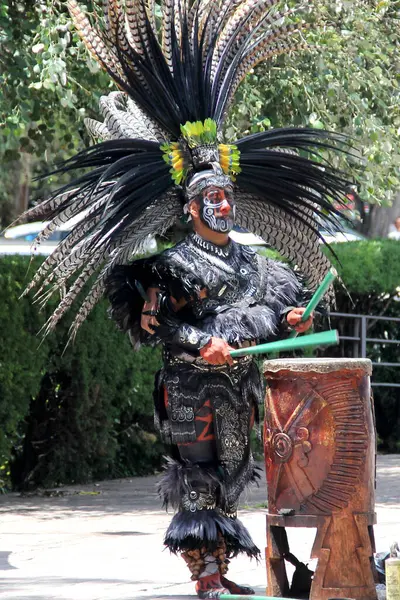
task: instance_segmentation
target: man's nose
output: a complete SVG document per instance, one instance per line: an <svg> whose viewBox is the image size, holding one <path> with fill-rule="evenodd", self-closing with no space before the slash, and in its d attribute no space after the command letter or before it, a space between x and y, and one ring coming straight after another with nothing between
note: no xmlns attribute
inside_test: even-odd
<svg viewBox="0 0 400 600"><path fill-rule="evenodd" d="M231 207L228 201L224 198L219 211L221 215L225 216L226 215L230 213L231 209Z"/></svg>

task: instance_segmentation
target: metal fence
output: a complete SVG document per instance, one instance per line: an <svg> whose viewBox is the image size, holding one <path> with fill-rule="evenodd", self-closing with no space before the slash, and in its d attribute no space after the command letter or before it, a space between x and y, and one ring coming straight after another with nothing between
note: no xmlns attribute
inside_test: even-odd
<svg viewBox="0 0 400 600"><path fill-rule="evenodd" d="M352 343L352 354L354 358L368 358L367 351L367 343L384 344L400 344L400 339L392 339L368 337L368 321L378 321L395 322L400 324L400 318L369 315L363 315L347 313L340 313L332 312L329 316L333 318L337 317L339 318L354 319L353 330L353 335L349 336L340 336L340 340L347 341ZM378 362L372 362L373 367L394 367L399 369L399 381L400 379L400 363ZM400 383L373 382L371 386L378 387L387 387L400 388Z"/></svg>

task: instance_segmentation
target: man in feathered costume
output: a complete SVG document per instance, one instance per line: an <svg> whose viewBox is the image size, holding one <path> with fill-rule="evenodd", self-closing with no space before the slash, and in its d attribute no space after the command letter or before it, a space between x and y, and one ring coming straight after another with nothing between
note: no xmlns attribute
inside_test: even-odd
<svg viewBox="0 0 400 600"><path fill-rule="evenodd" d="M66 162L55 173L84 169L84 173L26 214L25 218L48 218L50 223L37 239L39 243L63 222L82 214L81 220L39 269L28 289L38 285L43 301L60 288L66 291L45 330L50 332L93 274L99 273L72 325L72 337L98 299L107 294L111 303L111 315L123 331L128 331L135 349L142 343L162 343L164 364L156 379L155 415L162 437L172 450L159 487L164 501L176 509L164 542L173 552L181 552L191 571L200 598L216 598L223 592L252 593L225 578L228 558L242 552L257 558L259 551L236 514L239 497L245 486L256 478L249 440L262 390L258 369L250 357L232 360L230 350L284 335L291 328L304 332L311 322L301 323L301 284L287 266L265 258L228 238L234 222L261 236L297 267L312 291L331 266L319 247L318 218L334 224L336 215L331 203L342 200L348 184L346 178L317 156L318 148L331 148L341 137L321 130L297 128L277 129L244 137L232 143L223 141L223 123L240 82L257 63L298 46L298 25L284 23L292 15L279 13L276 0L163 0L159 9L154 0L103 0L103 19L95 28L74 0L68 0L71 15L87 47L121 89L100 100L104 123L88 119L86 124L97 143ZM163 234L185 213L192 219L194 231L185 240L159 255L134 261L132 256L143 251L150 236Z"/></svg>
<svg viewBox="0 0 400 600"><path fill-rule="evenodd" d="M164 366L156 377L155 408L156 423L164 441L171 449L171 455L160 483L160 490L166 506L171 505L177 510L165 536L165 544L174 552L181 552L191 571L200 598L212 598L224 591L242 594L253 593L250 588L236 585L225 577L228 558L245 551L249 557L258 557L259 551L236 514L240 493L257 477L250 448L250 433L264 394L257 365L250 356L232 360L230 350L284 334L293 325L298 332L308 330L311 320L301 324L302 308L294 308L300 299L300 285L294 274L283 264L264 258L248 247L233 242L228 235L233 226L236 211L232 181L214 163L214 168L201 171L188 178L185 190L188 211L193 222L194 232L174 247L154 257L115 268L107 281L107 290L111 303L111 315L124 331L128 331L135 346L142 342L162 342Z"/></svg>

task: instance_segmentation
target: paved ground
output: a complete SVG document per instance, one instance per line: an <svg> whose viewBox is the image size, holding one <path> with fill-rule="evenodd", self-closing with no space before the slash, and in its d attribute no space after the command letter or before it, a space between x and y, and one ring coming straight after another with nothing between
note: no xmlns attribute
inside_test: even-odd
<svg viewBox="0 0 400 600"><path fill-rule="evenodd" d="M187 583L188 573L182 560L162 550L162 536L171 517L161 510L155 489L156 477L147 477L104 482L92 485L61 488L64 496L56 497L40 496L24 497L14 494L0 497L0 598L24 600L142 600L148 599L181 600L193 598L193 583ZM376 528L377 551L385 551L393 540L400 539L400 456L382 456L378 458L377 501L378 524ZM266 494L265 485L246 494L241 516L259 547L265 547L264 519ZM233 579L251 584L259 594L265 594L265 572L263 561L258 564L245 558L239 558L234 561L230 573ZM292 551L306 562L312 543L314 530L291 530L289 534Z"/></svg>

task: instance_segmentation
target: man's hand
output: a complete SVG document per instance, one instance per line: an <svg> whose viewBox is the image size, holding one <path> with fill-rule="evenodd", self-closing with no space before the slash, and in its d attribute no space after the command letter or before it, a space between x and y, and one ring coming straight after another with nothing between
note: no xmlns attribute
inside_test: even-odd
<svg viewBox="0 0 400 600"><path fill-rule="evenodd" d="M147 290L147 294L150 300L144 304L142 312L141 321L141 327L151 335L154 335L155 331L152 327L157 327L159 323L156 318L158 307L158 301L157 294L159 290L155 288L150 288Z"/></svg>
<svg viewBox="0 0 400 600"><path fill-rule="evenodd" d="M313 313L305 322L301 322L302 315L303 315L306 309L302 307L297 307L292 310L288 313L286 318L289 325L294 328L297 333L302 333L308 330L312 326L313 320Z"/></svg>
<svg viewBox="0 0 400 600"><path fill-rule="evenodd" d="M212 337L210 341L204 347L200 349L200 354L202 358L210 364L215 365L219 365L226 364L233 365L233 359L230 354L233 349L227 342L220 338Z"/></svg>

